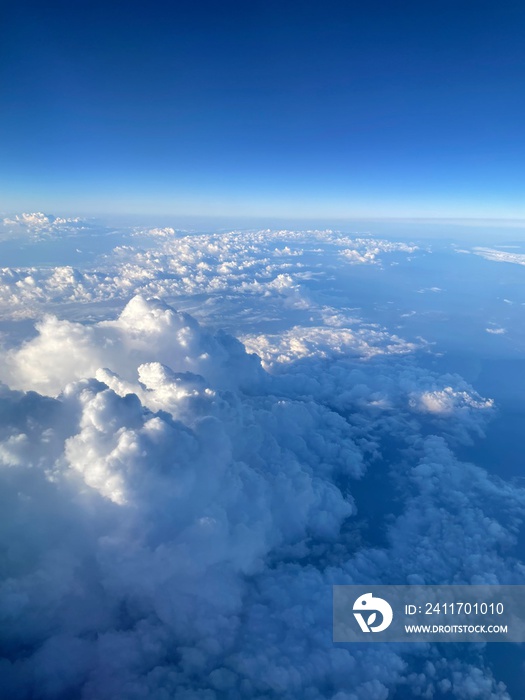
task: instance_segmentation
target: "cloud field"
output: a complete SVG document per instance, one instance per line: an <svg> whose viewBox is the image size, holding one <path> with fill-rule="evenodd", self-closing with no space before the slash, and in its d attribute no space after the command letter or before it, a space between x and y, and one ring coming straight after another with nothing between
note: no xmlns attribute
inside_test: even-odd
<svg viewBox="0 0 525 700"><path fill-rule="evenodd" d="M494 674L480 645L458 651L454 645L333 645L331 623L331 585L349 583L522 583L525 570L515 547L525 512L525 491L456 456L460 447L479 440L497 407L456 374L431 371L418 358L431 351L425 339L407 341L393 329L370 322L361 308L327 295L327 275L376 270L417 252L417 246L326 232L241 232L196 236L177 234L172 228L132 232L129 245L108 252L97 270L63 267L2 270L1 301L5 325L0 373L0 547L2 552L0 590L1 697L6 699L155 700L287 699L382 700L389 698L510 698L504 684ZM23 225L42 226L40 218Z"/></svg>

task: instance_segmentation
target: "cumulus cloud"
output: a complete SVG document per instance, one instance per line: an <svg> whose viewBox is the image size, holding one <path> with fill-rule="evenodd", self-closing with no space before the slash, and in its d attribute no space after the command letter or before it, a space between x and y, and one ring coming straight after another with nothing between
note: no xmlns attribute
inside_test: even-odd
<svg viewBox="0 0 525 700"><path fill-rule="evenodd" d="M32 213L23 213L20 215L15 215L14 219L8 218L4 218L3 223L6 225L14 225L38 228L48 228L56 221L56 217L51 215L40 212L36 212Z"/></svg>
<svg viewBox="0 0 525 700"><path fill-rule="evenodd" d="M266 367L274 368L276 364L289 363L308 357L330 357L340 355L348 355L365 358L383 354L403 354L411 352L424 344L410 343L394 335L390 335L385 329L362 328L358 324L356 328L310 327L294 327L280 334L268 335L244 335L243 340L247 347L261 357Z"/></svg>
<svg viewBox="0 0 525 700"><path fill-rule="evenodd" d="M7 217L3 219L3 225L8 231L13 230L18 233L22 232L28 234L37 236L41 234L48 235L59 232L69 232L81 229L86 227L86 222L79 217L68 218L60 217L40 212L35 212L31 213L24 213L17 215L13 218Z"/></svg>
<svg viewBox="0 0 525 700"><path fill-rule="evenodd" d="M169 299L207 295L207 306L193 310L213 316L214 302L223 310L228 297L233 304L236 298L255 313L259 313L262 299L266 313L310 309L313 301L300 282L312 275L327 276L326 258L331 256L335 266L378 263L393 253L407 254L416 250L416 246L370 238L356 238L330 231L263 231L229 232L218 234L186 234L168 227L129 232L129 244L121 244L92 270L61 266L53 268L0 268L0 317L36 317L51 304L70 302L81 304L111 300L128 300L134 293ZM21 216L11 222L17 228L40 233L63 235L69 230L87 227L89 223L74 219L61 219L39 214ZM146 241L146 247L139 247L136 241Z"/></svg>
<svg viewBox="0 0 525 700"><path fill-rule="evenodd" d="M32 388L53 396L61 391L67 383L77 379L94 376L98 369L106 367L116 371L123 379L135 380L139 365L151 358L152 347L158 361L177 366L180 370L202 374L221 388L237 387L247 377L252 378L259 373L259 359L246 354L242 345L230 336L220 333L214 335L202 329L191 316L175 311L160 300L147 301L139 295L130 301L116 320L100 322L91 326L58 319L48 315L37 325L38 335L19 348L8 353L2 376L12 387L26 389Z"/></svg>
<svg viewBox="0 0 525 700"><path fill-rule="evenodd" d="M412 253L419 249L417 246L403 243L380 240L356 238L351 241L353 247L344 249L340 253L341 257L352 264L379 264L381 254L397 252Z"/></svg>
<svg viewBox="0 0 525 700"><path fill-rule="evenodd" d="M425 391L417 394L413 394L410 398L410 402L418 411L439 415L449 415L464 409L472 408L479 409L492 409L494 405L493 399L483 399L472 392L460 391L454 390L452 387L448 386L440 390L430 391Z"/></svg>
<svg viewBox="0 0 525 700"><path fill-rule="evenodd" d="M373 265L375 273L388 258L413 255L417 247L329 231L260 231L191 235L169 228L138 231L91 270L69 267L4 269L0 275L0 307L5 318L36 317L36 328L23 341L11 336L0 369L0 439L0 549L5 553L0 580L1 697L17 700L78 697L83 700L252 699L369 700L404 697L510 698L484 660L481 648L455 655L430 645L334 646L331 636L331 585L345 583L520 583L524 572L514 547L525 512L524 491L456 458L455 447L481 437L495 406L457 375L432 373L418 363L426 341L408 341L326 293L329 275L355 273L355 265ZM22 226L54 226L38 217ZM225 322L244 342L219 329Z"/></svg>
<svg viewBox="0 0 525 700"><path fill-rule="evenodd" d="M273 377L233 337L204 329L196 320L158 300L135 297L117 318L89 325L46 317L36 337L10 352L4 377L14 388L1 391L0 476L3 496L1 544L7 554L0 591L0 608L5 698L78 696L86 700L162 698L386 698L395 686L432 694L453 687L459 697L507 698L504 689L479 662L450 660L435 650L334 647L331 640L330 584L357 582L519 582L524 568L510 554L525 510L524 492L489 477L484 470L457 462L445 437L429 437L423 421L435 415L455 423L460 415L468 431L489 405L455 376L435 377L409 364L352 364L352 358L298 353L292 367L283 364ZM402 440L402 451L382 477L399 492L403 506L395 517L384 507L386 542L367 546L365 535L354 528L367 510L353 495L353 485L382 467L384 443L393 430ZM414 677L410 658L433 659Z"/></svg>
<svg viewBox="0 0 525 700"><path fill-rule="evenodd" d="M152 228L145 231L138 231L133 235L140 236L148 236L156 238L170 238L174 236L176 232L173 227L165 227L161 228L157 227L156 228Z"/></svg>
<svg viewBox="0 0 525 700"><path fill-rule="evenodd" d="M25 664L10 664L5 672L21 693L17 668L31 669L51 692L63 692L69 683L83 683L88 697L126 696L125 683L153 659L160 664L167 639L182 649L196 645L192 656L215 657L238 625L244 575L255 575L270 549L307 537L335 538L341 521L353 512L352 500L335 487L330 476L337 472L356 478L362 470L360 453L345 432L345 421L320 406L271 397L254 399L230 392L248 370L252 393L258 385L259 365L231 338L210 336L191 319L155 302L134 299L119 318L83 333L79 326L46 326L45 346L23 350L24 383L39 384L47 370L31 376L26 371L41 350L59 365L53 380L65 388L56 400L4 391L10 406L26 402L25 424L31 424L31 435L25 425L10 425L1 446L2 474L19 490L30 477L29 501L35 502L38 517L49 517L52 532L66 526L71 535L56 546L40 532L46 551L18 553L3 592L4 613L9 623L2 631L15 651L17 637L34 645L35 655ZM75 367L90 368L102 358L128 375L145 353L157 358L164 348L177 372L158 363L139 365L140 392L162 412L146 408L135 393L119 394L93 378L69 383ZM93 660L106 648L118 649L117 679L107 679L108 667ZM71 647L81 667L63 674L57 658L62 646ZM22 501L14 520L29 531L35 525L31 503ZM25 639L18 625L21 616L36 615L42 627ZM121 631L120 610L124 600L138 627L133 633ZM136 644L153 644L150 661L142 657L138 668L133 660ZM176 404L187 399L195 403L185 407L187 422L182 424ZM98 643L80 641L92 629L99 629ZM64 625L64 637L47 636L55 624ZM51 517L55 503L62 498L65 504ZM88 582L80 578L93 560ZM202 371L204 376L185 371L189 365ZM91 605L105 612L91 618ZM95 518L93 533L82 531ZM20 697L31 694L31 679ZM72 340L70 347L62 344L66 333ZM77 617L77 607L83 605L86 613ZM121 381L104 369L110 380ZM88 592L94 578L95 592Z"/></svg>

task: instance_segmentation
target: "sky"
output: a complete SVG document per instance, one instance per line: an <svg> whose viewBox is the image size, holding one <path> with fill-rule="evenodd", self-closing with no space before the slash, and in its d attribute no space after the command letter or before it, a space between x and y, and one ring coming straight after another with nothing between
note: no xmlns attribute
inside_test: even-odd
<svg viewBox="0 0 525 700"><path fill-rule="evenodd" d="M525 508L522 435L525 418L525 248L524 147L525 3L447 1L281 2L6 0L0 4L0 672L0 700L298 700L451 700L520 700L525 681L523 644L333 644L332 585L524 584ZM257 220L259 228L226 223Z"/></svg>
<svg viewBox="0 0 525 700"><path fill-rule="evenodd" d="M3 2L1 28L0 211L40 210L60 214L158 214L199 216L368 217L412 217L525 218L523 163L525 154L525 5L520 1L361 2L189 1L161 2L37 2Z"/></svg>

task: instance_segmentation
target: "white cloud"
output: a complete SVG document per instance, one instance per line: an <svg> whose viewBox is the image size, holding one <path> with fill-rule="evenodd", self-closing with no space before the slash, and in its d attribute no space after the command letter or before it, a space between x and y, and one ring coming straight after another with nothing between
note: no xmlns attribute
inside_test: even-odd
<svg viewBox="0 0 525 700"><path fill-rule="evenodd" d="M8 352L1 376L16 388L33 389L55 396L71 381L94 376L98 369L106 367L120 375L124 380L135 380L138 367L153 358L170 366L177 366L180 370L201 374L221 388L238 387L245 379L260 376L259 361L255 356L246 355L243 346L233 338L224 334L213 335L203 330L193 318L186 314L177 312L159 300L146 301L142 296L136 296L125 307L117 320L100 322L91 326L58 319L48 315L37 326L38 336L25 343L21 348Z"/></svg>
<svg viewBox="0 0 525 700"><path fill-rule="evenodd" d="M22 232L28 234L36 236L43 234L47 235L59 232L66 232L75 231L86 227L87 222L78 217L70 218L58 217L40 212L34 212L32 213L23 213L12 218L7 217L3 219L3 225L7 231L12 230L18 233Z"/></svg>
<svg viewBox="0 0 525 700"><path fill-rule="evenodd" d="M352 246L341 251L339 255L352 264L376 264L380 262L380 256L385 253L399 252L412 253L419 249L417 246L408 244L381 240L367 239L358 238L351 240L346 239Z"/></svg>
<svg viewBox="0 0 525 700"><path fill-rule="evenodd" d="M525 265L525 254L515 253L483 247L475 247L473 250L474 254L478 255L488 260L499 262L504 262L522 265Z"/></svg>
<svg viewBox="0 0 525 700"><path fill-rule="evenodd" d="M135 298L116 320L86 326L48 318L38 337L11 355L11 370L25 388L65 388L57 399L3 390L2 401L11 407L0 446L7 517L25 537L0 591L4 641L14 654L19 639L30 651L23 662L6 664L5 678L25 698L37 681L44 698L82 687L85 698L131 697L128 686L140 697L177 693L241 692L255 698L270 690L283 698L306 694L322 698L325 682L358 698L387 697L390 688L403 682L405 663L397 651L362 651L360 664L348 649L333 650L325 620L329 619L330 582L407 580L413 573L446 581L513 580L513 562L499 553L512 543L514 528L524 508L522 493L492 483L481 469L457 464L442 440L414 443L414 427L394 409L403 394L426 376L405 372L384 382L375 368L347 371L335 364L325 377L319 365L309 378L299 372L270 379L236 341L204 331L194 320L158 302ZM411 470L406 488L415 489L403 514L389 527L389 549L354 549L341 532L343 522L355 514L354 501L335 484L361 477L365 457L363 438L391 428L387 415L394 413L399 435L405 435L421 459ZM480 409L478 398L448 386L432 395L448 401L447 412ZM456 686L472 681L472 671L461 665L453 670ZM332 382L339 386L337 412L324 404ZM353 405L371 413L363 423L351 420ZM67 383L92 369L107 385L91 379ZM450 677L446 664L435 680L424 676L429 687ZM427 527L440 521L440 536L422 536ZM494 682L484 673L482 683L494 689ZM166 651L180 659L167 664ZM444 522L436 513L444 511L450 514Z"/></svg>
<svg viewBox="0 0 525 700"><path fill-rule="evenodd" d="M25 562L20 573L13 562L16 590L8 579L0 592L5 614L3 633L12 645L20 634L29 643L19 625L19 615L36 616L44 627L31 630L35 654L23 667L33 669L26 679L41 677L43 687L61 693L68 683L82 683L87 697L125 696L124 683L151 662L158 665L168 638L176 647L195 646L209 661L218 654L212 648L228 644L228 630L235 631L243 586L242 575L256 575L270 549L308 537L334 538L343 519L353 512L352 501L333 485L331 475L337 472L356 478L362 470L360 453L346 433L346 421L321 406L282 398L223 393L208 388L206 378L149 364L138 367L142 394L180 419L177 403L189 399L196 403L186 407L186 424L173 420L168 413L154 414L143 407L136 393L120 395L93 379L67 384L74 366L96 364L98 356L115 360L129 374L144 353L170 352L171 364L179 371L197 363L215 386L237 387L248 365L251 391L257 391L259 368L234 339L209 335L187 316L176 314L163 304L134 299L117 320L88 329L58 321L43 330L36 347L25 346L23 368L43 349L58 366L54 381L67 385L58 400L5 392L6 402L29 402L24 418L31 426L32 435L11 424L1 445L2 475L29 499L13 503L15 520L29 531L44 516L51 532L65 527L70 534L68 540L49 541L44 559L28 560L29 552L19 554ZM114 689L106 684L104 666L94 660L106 648L115 648ZM65 673L58 655L64 644L88 660ZM142 633L157 640L148 658L142 658L137 670L131 647L143 644ZM118 631L118 611L125 600L135 628L132 634ZM98 585L92 601L102 612L91 618L87 585L94 576ZM25 375L26 385L42 383L43 371ZM50 626L60 624L67 633L65 638L49 636ZM83 571L94 554L99 562L83 582ZM98 642L81 643L82 636L98 628ZM95 517L93 533L78 532ZM216 684L224 683L228 673L215 674ZM47 448L43 435L49 434L53 449ZM76 615L81 604L89 619ZM23 482L34 472L28 492ZM67 333L72 340L68 348L62 343ZM46 401L54 411L41 412ZM74 359L66 366L63 361L69 354ZM13 597L15 590L24 592L22 598ZM64 504L53 513L58 498ZM61 430L62 449L56 434ZM7 675L17 674L10 666Z"/></svg>
<svg viewBox="0 0 525 700"><path fill-rule="evenodd" d="M23 213L20 215L16 215L14 219L4 218L3 223L6 225L14 225L38 228L47 228L51 226L56 219L56 217L39 212L35 212L33 213Z"/></svg>
<svg viewBox="0 0 525 700"><path fill-rule="evenodd" d="M263 298L265 308L271 308L271 302L280 309L297 310L309 308L312 302L300 280L313 274L326 276L326 256L334 254L334 264L377 263L393 252L410 253L415 246L369 238L354 238L329 231L300 232L288 231L229 232L221 234L179 234L168 228L131 232L129 239L134 245L120 245L95 270L77 269L70 266L51 268L0 268L0 315L5 318L22 317L35 317L50 305L66 302L89 304L95 301L126 300L135 293L169 299L207 294L211 301L220 296L218 303L224 305L224 296L235 297L255 310L259 309ZM74 219L61 219L38 214L15 220L16 226L36 233L46 231L46 237L54 232L59 235L87 227L89 223ZM150 242L147 250L136 246L137 236Z"/></svg>
<svg viewBox="0 0 525 700"><path fill-rule="evenodd" d="M426 391L419 393L415 393L410 396L410 405L421 412L439 415L450 415L458 411L471 408L484 410L493 408L494 404L493 399L483 399L472 392L460 391L456 391L452 387L448 386L440 390L430 391Z"/></svg>
<svg viewBox="0 0 525 700"><path fill-rule="evenodd" d="M282 333L273 335L243 336L243 341L248 349L258 354L267 368L271 369L280 364L291 363L304 358L315 357L327 358L341 355L368 358L384 354L404 354L409 353L422 346L407 342L394 335L390 335L385 329L361 328L358 324L357 328L311 327L295 327Z"/></svg>
<svg viewBox="0 0 525 700"><path fill-rule="evenodd" d="M253 232L187 237L167 229L149 231L152 248L121 247L94 273L66 267L3 271L1 298L29 315L57 306L38 321L36 333L4 354L0 375L12 388L0 387L0 549L6 553L0 583L0 636L5 657L0 666L6 698L80 697L84 700L284 698L380 700L399 692L434 698L448 689L457 697L509 698L480 655L448 658L435 647L334 647L331 638L331 584L348 582L521 582L524 570L512 551L525 511L525 492L455 458L452 447L482 433L493 406L457 375L439 375L418 366L418 347L363 319L362 312L315 295L307 282L323 280L331 273L326 259L341 265L376 262L397 248L369 239L362 243L333 232ZM171 296L209 320L211 329L165 302ZM248 347L215 327L226 318L242 332ZM103 305L104 320L78 320L84 308L94 314L94 300ZM385 487L365 494L367 478ZM272 374L248 351L257 349ZM367 496L380 502L371 516ZM108 313L110 300L120 306L119 314Z"/></svg>
<svg viewBox="0 0 525 700"><path fill-rule="evenodd" d="M176 233L174 228L170 227L159 228L153 228L146 231L139 231L134 235L144 235L152 237L163 238L169 238L173 237Z"/></svg>

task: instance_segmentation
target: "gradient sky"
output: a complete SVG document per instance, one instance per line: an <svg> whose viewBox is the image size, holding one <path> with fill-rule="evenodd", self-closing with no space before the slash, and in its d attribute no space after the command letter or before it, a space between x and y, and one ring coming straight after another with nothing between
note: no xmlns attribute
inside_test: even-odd
<svg viewBox="0 0 525 700"><path fill-rule="evenodd" d="M485 1L301 1L246 0L242 2L189 0L26 2L3 2L1 25L0 210L40 209L58 214L69 213L325 216L448 216L525 218L525 4L523 0Z"/></svg>

